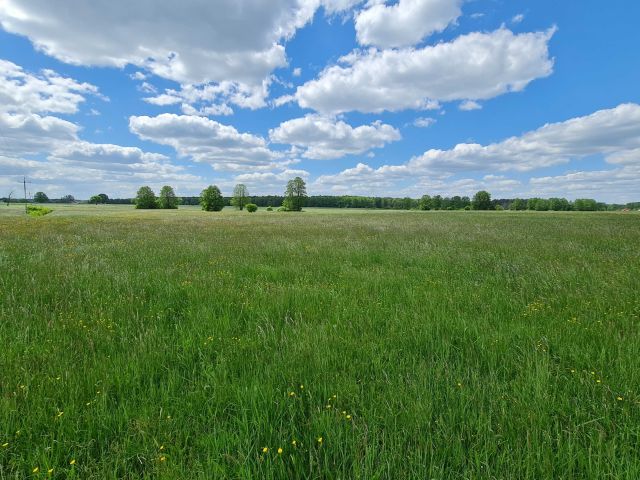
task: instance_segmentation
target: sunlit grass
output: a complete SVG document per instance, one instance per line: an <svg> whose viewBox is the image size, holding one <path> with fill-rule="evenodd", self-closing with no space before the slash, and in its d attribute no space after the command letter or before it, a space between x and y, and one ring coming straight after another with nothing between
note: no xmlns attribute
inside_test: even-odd
<svg viewBox="0 0 640 480"><path fill-rule="evenodd" d="M0 209L0 478L261 478L506 478L640 478L640 296L640 217L636 214L325 211L319 209L297 214L264 211L208 213L189 207L173 211L135 211L131 206L55 206L47 217L28 218L18 206Z"/></svg>

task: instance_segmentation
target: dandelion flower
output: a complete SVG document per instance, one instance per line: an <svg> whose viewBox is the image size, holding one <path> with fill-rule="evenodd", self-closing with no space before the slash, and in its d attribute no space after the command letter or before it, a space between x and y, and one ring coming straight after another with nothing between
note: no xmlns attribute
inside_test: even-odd
<svg viewBox="0 0 640 480"><path fill-rule="evenodd" d="M323 442L323 437L318 437L317 442L319 443L317 444L322 444Z"/></svg>
<svg viewBox="0 0 640 480"><path fill-rule="evenodd" d="M283 452L283 449L282 448L278 448L277 452L280 456Z"/></svg>
<svg viewBox="0 0 640 480"><path fill-rule="evenodd" d="M301 384L300 387L301 391L302 390L304 389L304 385Z"/></svg>
<svg viewBox="0 0 640 480"><path fill-rule="evenodd" d="M39 472L39 467L35 467L34 469L33 467L32 473L34 473L34 474Z"/></svg>
<svg viewBox="0 0 640 480"><path fill-rule="evenodd" d="M164 456L160 456L159 459L160 462L162 462L166 461L166 457Z"/></svg>
<svg viewBox="0 0 640 480"><path fill-rule="evenodd" d="M601 383L601 381L602 380L598 379L597 378L596 383Z"/></svg>
<svg viewBox="0 0 640 480"><path fill-rule="evenodd" d="M164 450L165 446L164 448L164 445L161 445L159 448L159 450L162 450L160 451Z"/></svg>
<svg viewBox="0 0 640 480"><path fill-rule="evenodd" d="M297 442L294 438L291 443L293 447L296 447L297 446Z"/></svg>
<svg viewBox="0 0 640 480"><path fill-rule="evenodd" d="M54 468L51 468L50 469L49 468L47 472L50 476L53 472L54 470Z"/></svg>
<svg viewBox="0 0 640 480"><path fill-rule="evenodd" d="M346 415L346 419L349 420L351 420L352 416L351 418L351 415Z"/></svg>
<svg viewBox="0 0 640 480"><path fill-rule="evenodd" d="M617 399L618 401L622 401L624 399L622 397L618 396Z"/></svg>
<svg viewBox="0 0 640 480"><path fill-rule="evenodd" d="M74 465L76 464L76 460L74 459L73 458L70 462L70 465Z"/></svg>
<svg viewBox="0 0 640 480"><path fill-rule="evenodd" d="M290 393L289 391L289 396L292 397L294 397L295 396L295 392L291 391Z"/></svg>
<svg viewBox="0 0 640 480"><path fill-rule="evenodd" d="M266 453L264 454L268 453L268 447L263 447L262 449L262 453Z"/></svg>

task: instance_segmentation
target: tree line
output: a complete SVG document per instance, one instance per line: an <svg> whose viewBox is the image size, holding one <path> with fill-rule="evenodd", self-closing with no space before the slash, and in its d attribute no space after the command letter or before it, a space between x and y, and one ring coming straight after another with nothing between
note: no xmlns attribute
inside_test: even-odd
<svg viewBox="0 0 640 480"><path fill-rule="evenodd" d="M327 195L307 196L305 181L301 177L296 177L288 182L284 195L264 195L250 196L248 188L243 184L236 185L231 196L223 196L217 185L211 185L204 189L199 196L178 197L171 186L163 186L157 196L149 186L144 186L139 189L135 198L111 198L106 194L102 193L91 196L87 203L96 204L135 204L136 208L145 209L176 209L180 205L200 205L205 211L218 211L227 206L233 206L240 210L255 211L258 207L277 208L286 211L300 211L304 207L385 209L402 210L473 210L554 211L593 211L636 210L640 209L640 201L626 204L609 204L590 199L578 199L571 201L564 198L538 198L492 199L489 192L479 191L472 198L465 196L444 197L440 195L425 195L418 199L410 198L356 196L352 195L332 196ZM66 195L58 199L51 199L43 192L37 192L32 199L36 203L77 203L76 199L71 195ZM14 198L10 195L0 200L5 203L26 203L25 199Z"/></svg>

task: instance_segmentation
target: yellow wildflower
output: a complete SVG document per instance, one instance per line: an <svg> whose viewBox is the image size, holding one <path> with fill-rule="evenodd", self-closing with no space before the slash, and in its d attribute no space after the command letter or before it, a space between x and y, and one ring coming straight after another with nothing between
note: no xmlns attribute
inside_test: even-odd
<svg viewBox="0 0 640 480"><path fill-rule="evenodd" d="M50 476L53 472L54 470L54 468L51 468L50 469L49 468L47 472Z"/></svg>
<svg viewBox="0 0 640 480"><path fill-rule="evenodd" d="M70 462L70 465L74 465L76 464L76 460L74 459L73 458Z"/></svg>
<svg viewBox="0 0 640 480"><path fill-rule="evenodd" d="M278 448L277 452L280 456L283 452L283 449L282 448Z"/></svg>
<svg viewBox="0 0 640 480"><path fill-rule="evenodd" d="M35 467L32 471L33 474L34 472L34 474L39 472L39 467Z"/></svg>
<svg viewBox="0 0 640 480"><path fill-rule="evenodd" d="M297 446L297 442L294 438L291 443L293 447L296 447Z"/></svg>
<svg viewBox="0 0 640 480"><path fill-rule="evenodd" d="M319 443L317 444L322 444L323 442L323 437L318 437L317 442Z"/></svg>
<svg viewBox="0 0 640 480"><path fill-rule="evenodd" d="M618 401L622 401L624 399L622 397L618 396L617 399Z"/></svg>
<svg viewBox="0 0 640 480"><path fill-rule="evenodd" d="M268 447L263 447L262 449L262 453L266 453L264 454L268 453Z"/></svg>
<svg viewBox="0 0 640 480"><path fill-rule="evenodd" d="M352 416L351 418L351 415L346 415L346 419L349 420L351 420Z"/></svg>
<svg viewBox="0 0 640 480"><path fill-rule="evenodd" d="M160 462L162 462L166 461L166 457L164 456L160 456L159 458Z"/></svg>

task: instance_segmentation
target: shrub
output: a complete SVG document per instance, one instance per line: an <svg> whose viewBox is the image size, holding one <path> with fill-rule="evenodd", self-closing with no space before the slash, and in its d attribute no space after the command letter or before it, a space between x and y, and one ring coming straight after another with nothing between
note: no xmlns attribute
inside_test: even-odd
<svg viewBox="0 0 640 480"><path fill-rule="evenodd" d="M249 203L245 205L246 210L251 213L256 212L258 209L257 205L252 203Z"/></svg>
<svg viewBox="0 0 640 480"><path fill-rule="evenodd" d="M26 209L27 210L27 214L34 217L39 217L44 216L52 212L53 210L49 208L32 205L28 205Z"/></svg>
<svg viewBox="0 0 640 480"><path fill-rule="evenodd" d="M268 211L273 211L273 208L270 206L269 206L265 209Z"/></svg>

